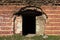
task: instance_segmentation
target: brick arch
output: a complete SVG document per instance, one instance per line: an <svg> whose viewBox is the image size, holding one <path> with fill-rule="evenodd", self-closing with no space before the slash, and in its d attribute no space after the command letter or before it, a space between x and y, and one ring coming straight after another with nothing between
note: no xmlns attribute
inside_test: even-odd
<svg viewBox="0 0 60 40"><path fill-rule="evenodd" d="M44 11L43 12L42 8L34 6L25 6L27 7L22 7L18 12L14 13L13 15L19 16L21 15L21 11L22 12L26 10L34 10L40 12L46 16L47 19L48 17ZM20 14L18 15L18 13L19 11Z"/></svg>
<svg viewBox="0 0 60 40"><path fill-rule="evenodd" d="M43 11L41 8L33 6L27 6L22 8L17 12L12 15L14 16L15 15L13 28L14 31L13 32L15 35L15 22L16 16L18 16L23 15L21 13L28 10L33 11L38 11L36 12L42 13L42 15L40 14L42 16L45 16L45 18L49 18L48 17ZM19 14L18 15L18 13L19 13Z"/></svg>

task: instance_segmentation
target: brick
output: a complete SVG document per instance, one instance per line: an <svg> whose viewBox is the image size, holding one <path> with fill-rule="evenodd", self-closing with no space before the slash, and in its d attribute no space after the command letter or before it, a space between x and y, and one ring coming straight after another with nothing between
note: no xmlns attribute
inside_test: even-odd
<svg viewBox="0 0 60 40"><path fill-rule="evenodd" d="M8 17L9 18L5 17L7 18L0 17L0 24L3 23L12 23L13 21L13 19Z"/></svg>
<svg viewBox="0 0 60 40"><path fill-rule="evenodd" d="M49 22L60 22L60 19L49 19L48 23Z"/></svg>
<svg viewBox="0 0 60 40"><path fill-rule="evenodd" d="M0 23L0 26L13 26L11 22L7 23Z"/></svg>
<svg viewBox="0 0 60 40"><path fill-rule="evenodd" d="M10 27L0 27L1 30L12 30L14 28Z"/></svg>
<svg viewBox="0 0 60 40"><path fill-rule="evenodd" d="M45 10L51 10L49 11L54 10L52 11L56 10L60 10L60 6L42 6L41 8Z"/></svg>
<svg viewBox="0 0 60 40"><path fill-rule="evenodd" d="M60 30L60 27L47 27L44 29L49 30Z"/></svg>
<svg viewBox="0 0 60 40"><path fill-rule="evenodd" d="M48 15L48 18L60 18L60 15Z"/></svg>
<svg viewBox="0 0 60 40"><path fill-rule="evenodd" d="M60 26L60 24L58 23L46 23L46 26Z"/></svg>
<svg viewBox="0 0 60 40"><path fill-rule="evenodd" d="M1 16L4 18L11 17L11 15L0 15Z"/></svg>
<svg viewBox="0 0 60 40"><path fill-rule="evenodd" d="M54 31L50 30L52 31L45 31L45 34L60 34L60 31Z"/></svg>
<svg viewBox="0 0 60 40"><path fill-rule="evenodd" d="M0 31L0 34L12 34L14 32L12 31Z"/></svg>
<svg viewBox="0 0 60 40"><path fill-rule="evenodd" d="M19 6L21 7L14 5L7 5L9 6L4 5L6 6L1 6L0 9L0 11L4 11L2 10L7 11L16 11L14 10L19 9L24 6ZM3 7L3 8L2 9L2 7Z"/></svg>
<svg viewBox="0 0 60 40"><path fill-rule="evenodd" d="M47 15L52 14L56 15L55 14L57 15L58 13L60 16L60 11L45 11L45 12Z"/></svg>
<svg viewBox="0 0 60 40"><path fill-rule="evenodd" d="M1 30L0 30L0 34L6 34L7 35L8 34L14 33L11 31L11 28L9 26L14 26L12 25L12 20L10 18L14 12L15 13L15 11L19 10L21 7L23 7L23 6L16 6L16 5L7 5L7 6L0 6L0 16L1 18L0 18L0 21L1 23L0 22ZM52 30L60 30L60 27L57 27L57 26L60 26L60 23L53 23L53 22L60 22L60 19L56 19L56 18L60 18L60 6L51 7L51 6L43 6L43 7L41 7L48 16L49 19L48 19L49 21L48 22L50 22L50 23L48 23L46 24L46 30L51 30L51 31L47 31L45 32L46 34L60 34L60 31L52 31ZM8 31L2 31L2 30L8 30ZM47 26L51 26L51 27L47 27ZM5 28L4 26L6 26ZM53 26L55 26L54 28ZM9 7L7 8L7 7ZM4 18L6 18L4 19ZM50 18L52 18L50 19ZM3 7L3 8L2 8ZM52 22L52 23L51 22ZM10 31L9 31L10 30Z"/></svg>
<svg viewBox="0 0 60 40"><path fill-rule="evenodd" d="M44 26L47 27L60 27L60 26Z"/></svg>
<svg viewBox="0 0 60 40"><path fill-rule="evenodd" d="M12 22L12 19L6 18L5 20L5 18L0 21L2 22Z"/></svg>

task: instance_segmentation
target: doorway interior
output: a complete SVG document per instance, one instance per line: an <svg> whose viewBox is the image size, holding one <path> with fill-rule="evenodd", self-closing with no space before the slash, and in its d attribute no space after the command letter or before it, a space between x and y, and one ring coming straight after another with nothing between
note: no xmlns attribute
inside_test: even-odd
<svg viewBox="0 0 60 40"><path fill-rule="evenodd" d="M27 12L23 12L27 15L22 15L22 21L23 19L22 23L23 21L22 26L22 35L33 34L37 33L36 32L36 15L35 17L32 13L31 15L32 12L26 11ZM27 14L28 13L30 14Z"/></svg>

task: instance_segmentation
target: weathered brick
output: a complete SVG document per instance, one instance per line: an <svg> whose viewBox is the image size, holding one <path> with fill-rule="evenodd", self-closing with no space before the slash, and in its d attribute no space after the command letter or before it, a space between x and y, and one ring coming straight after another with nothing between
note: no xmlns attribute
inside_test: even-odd
<svg viewBox="0 0 60 40"><path fill-rule="evenodd" d="M55 14L58 15L59 14L60 16L60 11L46 11L44 12L48 15L52 14L55 15Z"/></svg>
<svg viewBox="0 0 60 40"><path fill-rule="evenodd" d="M0 7L0 11L4 11L2 10L7 11L14 11L18 10L22 7L23 7L25 6L21 6L11 5L5 5ZM3 8L2 9L2 7L3 7Z"/></svg>
<svg viewBox="0 0 60 40"><path fill-rule="evenodd" d="M56 31L52 30L54 31L51 30L49 31L45 31L45 34L57 34L55 35L60 34L60 31Z"/></svg>
<svg viewBox="0 0 60 40"><path fill-rule="evenodd" d="M6 34L7 35L7 34L12 34L13 33L13 31L11 31L11 28L9 26L13 26L12 22L11 17L13 13L15 13L15 11L18 11L21 7L24 7L24 6L16 6L16 5L6 5L6 6L0 6L0 26L2 27L0 28L1 30L0 30L0 34L4 34L4 35ZM60 34L60 31L55 31L55 30L60 30L60 27L59 26L60 26L60 19L59 18L60 18L60 6L53 6L52 8L51 6L42 6L41 8L43 9L44 12L47 14L48 18L49 21L46 23L46 29L45 30L51 30L51 31L45 31L46 34ZM10 31L2 31L2 30L10 30ZM53 23L53 22L59 22L59 23ZM50 27L48 27L49 25ZM52 30L54 30L53 32ZM58 19L55 19L58 18ZM5 26L7 26L5 27ZM53 27L53 26L55 26ZM52 22L52 23L51 22ZM57 26L58 26L58 27Z"/></svg>
<svg viewBox="0 0 60 40"><path fill-rule="evenodd" d="M44 29L49 30L60 30L60 27L47 27Z"/></svg>
<svg viewBox="0 0 60 40"><path fill-rule="evenodd" d="M60 19L49 19L48 23L49 22L60 22Z"/></svg>
<svg viewBox="0 0 60 40"><path fill-rule="evenodd" d="M0 34L12 34L14 32L12 31L0 31Z"/></svg>
<svg viewBox="0 0 60 40"><path fill-rule="evenodd" d="M60 24L58 23L48 23L50 24L46 24L46 26L60 26Z"/></svg>
<svg viewBox="0 0 60 40"><path fill-rule="evenodd" d="M13 26L11 22L7 23L0 23L0 26Z"/></svg>
<svg viewBox="0 0 60 40"><path fill-rule="evenodd" d="M60 10L60 6L42 6L41 8L44 10L48 10L46 11L50 10L51 12L51 10L55 11L56 10Z"/></svg>
<svg viewBox="0 0 60 40"><path fill-rule="evenodd" d="M1 30L5 30L10 31L8 30L13 30L13 28L11 27L0 27Z"/></svg>
<svg viewBox="0 0 60 40"><path fill-rule="evenodd" d="M60 18L60 15L48 15L49 18Z"/></svg>

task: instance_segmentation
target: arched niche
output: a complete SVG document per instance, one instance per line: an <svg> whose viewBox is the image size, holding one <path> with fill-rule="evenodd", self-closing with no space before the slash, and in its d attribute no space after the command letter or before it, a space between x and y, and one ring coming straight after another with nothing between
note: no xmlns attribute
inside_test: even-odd
<svg viewBox="0 0 60 40"><path fill-rule="evenodd" d="M35 6L27 6L20 9L19 11L13 14L13 16L16 16L14 17L14 23L13 23L14 25L13 25L13 29L15 34L16 32L19 31L18 33L21 33L22 35L28 35L29 34L43 35L44 34L44 28L45 28L46 20L48 18L47 15L43 12L43 10L40 8L39 7L35 7ZM18 17L21 18L19 20L21 20L21 24L19 24L19 22L17 24L18 26L17 29L19 29L19 30L16 31L16 23L15 23ZM19 29L20 28L20 29ZM21 30L20 29L21 29ZM20 31L19 30L20 30ZM28 31L29 30L29 31Z"/></svg>

